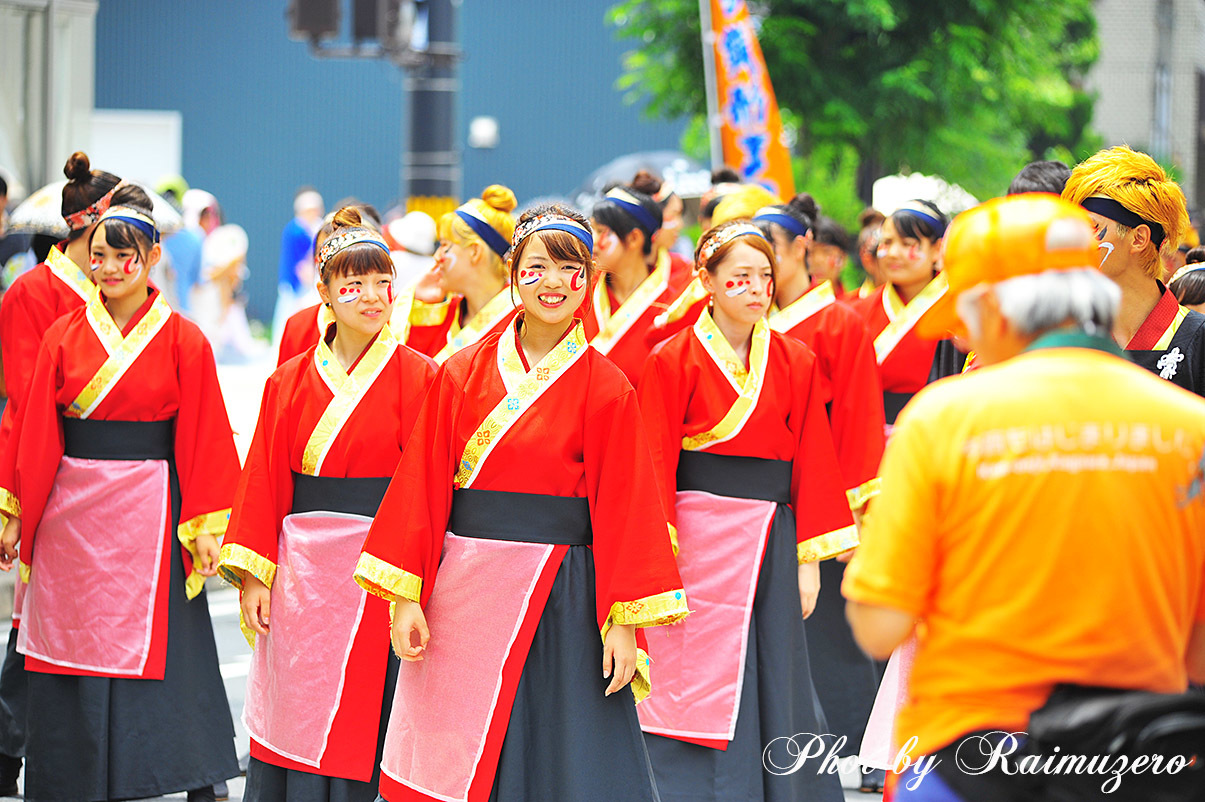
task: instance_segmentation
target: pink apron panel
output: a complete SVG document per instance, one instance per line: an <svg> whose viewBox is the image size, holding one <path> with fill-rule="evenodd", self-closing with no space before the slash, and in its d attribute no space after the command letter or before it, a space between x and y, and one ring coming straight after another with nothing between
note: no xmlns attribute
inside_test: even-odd
<svg viewBox="0 0 1205 802"><path fill-rule="evenodd" d="M401 664L382 761L382 771L400 784L443 800L466 800L499 698L504 666L527 611L537 581L555 547L551 545L460 537L447 533L436 583L424 612L431 635L423 662Z"/></svg>
<svg viewBox="0 0 1205 802"><path fill-rule="evenodd" d="M143 677L151 645L155 603L160 583L170 579L159 574L167 541L166 512L169 502L169 465L163 460L95 460L63 457L36 535L30 582L26 589L17 651L51 664L118 677Z"/></svg>
<svg viewBox="0 0 1205 802"><path fill-rule="evenodd" d="M355 514L305 513L285 517L279 539L278 568L271 592L270 635L257 637L249 672L243 721L250 735L274 752L305 765L318 767L326 750L328 737L342 698L346 669L367 597L352 577L372 519Z"/></svg>
<svg viewBox="0 0 1205 802"><path fill-rule="evenodd" d="M25 597L26 585L18 575L14 590L13 613L12 618L15 623L19 623L21 616Z"/></svg>
<svg viewBox="0 0 1205 802"><path fill-rule="evenodd" d="M676 505L679 546L678 567L693 613L678 624L644 630L654 677L652 693L637 709L643 731L671 737L727 741L732 740L738 715L752 607L769 528L777 505L770 501L723 497L700 491L678 491Z"/></svg>
<svg viewBox="0 0 1205 802"><path fill-rule="evenodd" d="M905 703L908 690L908 682L917 649L917 641L914 633L896 649L890 657L874 703L862 741L860 752L860 762L869 768L893 769L898 753L894 731L897 712Z"/></svg>

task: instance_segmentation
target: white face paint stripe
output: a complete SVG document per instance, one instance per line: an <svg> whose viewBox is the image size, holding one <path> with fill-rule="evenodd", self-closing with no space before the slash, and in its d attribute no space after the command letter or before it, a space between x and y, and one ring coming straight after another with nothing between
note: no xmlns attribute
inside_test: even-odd
<svg viewBox="0 0 1205 802"><path fill-rule="evenodd" d="M743 285L735 288L726 290L725 293L727 297L735 297L744 294L748 291L748 287Z"/></svg>
<svg viewBox="0 0 1205 802"><path fill-rule="evenodd" d="M1101 258L1100 264L1102 265L1112 253L1115 247L1113 243L1103 241L1098 244L1098 248L1105 252Z"/></svg>

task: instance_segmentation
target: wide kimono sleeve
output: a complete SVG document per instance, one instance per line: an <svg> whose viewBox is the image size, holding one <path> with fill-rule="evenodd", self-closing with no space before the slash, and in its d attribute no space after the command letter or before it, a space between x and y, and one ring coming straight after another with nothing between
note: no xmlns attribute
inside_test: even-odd
<svg viewBox="0 0 1205 802"><path fill-rule="evenodd" d="M373 521L355 572L355 579L367 591L392 601L400 597L425 605L433 587L451 509L453 485L459 455L453 452L453 435L464 398L462 389L445 367L436 374L433 385L425 398L395 473Z"/></svg>
<svg viewBox="0 0 1205 802"><path fill-rule="evenodd" d="M682 377L686 366L674 363L673 358L665 347L659 346L652 353L645 363L638 389L639 404L649 442L656 476L656 485L665 511L673 552L677 554L676 508L676 475L682 444L682 432L689 395L684 393Z"/></svg>
<svg viewBox="0 0 1205 802"><path fill-rule="evenodd" d="M817 561L835 556L858 545L857 535L843 484L825 408L820 394L814 390L820 386L819 366L813 359L809 365L795 364L791 366L794 382L790 427L798 436L792 467L791 494L797 532L797 555L800 563Z"/></svg>
<svg viewBox="0 0 1205 802"><path fill-rule="evenodd" d="M178 537L194 563L197 558L195 542L199 535L208 534L220 539L227 529L240 470L232 432L217 375L215 362L209 342L194 325L174 315L178 328L177 378L180 389L180 401L176 419L174 453L181 495ZM205 578L191 565L186 565L186 594L191 599L201 592Z"/></svg>
<svg viewBox="0 0 1205 802"><path fill-rule="evenodd" d="M282 391L283 374L292 371L287 368L274 372L265 385L256 428L237 487L229 525L221 550L220 573L228 581L242 589L245 574L249 573L270 588L273 584L277 569L279 533L284 519L292 505L293 479L290 463L290 441L288 433L289 405L297 400L292 392Z"/></svg>
<svg viewBox="0 0 1205 802"><path fill-rule="evenodd" d="M9 398L19 400L24 398L39 352L40 337L50 321L37 320L33 312L39 304L31 297L27 281L18 280L4 295L0 308L0 357L3 361L6 390Z"/></svg>
<svg viewBox="0 0 1205 802"><path fill-rule="evenodd" d="M25 397L15 420L11 438L0 457L0 514L22 519L22 540L20 545L22 577L28 580L28 568L31 564L36 531L49 496L64 452L63 430L56 398L62 379L58 358L59 344L64 326L56 325L47 334L40 347Z"/></svg>
<svg viewBox="0 0 1205 802"><path fill-rule="evenodd" d="M666 514L660 496L653 463L635 391L626 387L623 393L597 410L585 420L583 452L587 496L591 515L596 581L598 623L604 636L612 624L646 627L672 623L688 614L686 598L666 532Z"/></svg>
<svg viewBox="0 0 1205 802"><path fill-rule="evenodd" d="M295 356L302 353L319 340L317 317L321 312L320 308L308 307L293 314L286 320L279 344L277 363L278 368Z"/></svg>
<svg viewBox="0 0 1205 802"><path fill-rule="evenodd" d="M823 351L833 359L829 367L833 390L833 397L830 422L841 468L847 487L847 497L852 510L859 510L880 491L881 484L877 473L885 444L882 388L872 340L864 324L857 314L845 307L838 307L843 315L835 313L831 316L845 325L822 327L816 335L830 341Z"/></svg>

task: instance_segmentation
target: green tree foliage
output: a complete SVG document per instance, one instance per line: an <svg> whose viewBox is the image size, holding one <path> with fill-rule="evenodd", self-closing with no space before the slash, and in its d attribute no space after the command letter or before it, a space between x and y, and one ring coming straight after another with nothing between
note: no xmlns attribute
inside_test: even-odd
<svg viewBox="0 0 1205 802"><path fill-rule="evenodd" d="M1099 147L1099 140L1089 129L1094 98L1083 89L1083 77L1099 53L1091 0L763 0L749 4L760 23L759 37L785 121L795 128L800 186L818 196L833 194L849 207L849 197L867 197L874 178L899 171L937 173L982 198L1002 193L1014 174L1027 162L1041 157L1076 161ZM619 36L633 41L619 85L632 101L647 99L649 113L661 117L703 116L706 108L698 0L623 0L607 16ZM841 181L845 186L819 188L813 181ZM700 142L701 123L695 122L693 139Z"/></svg>

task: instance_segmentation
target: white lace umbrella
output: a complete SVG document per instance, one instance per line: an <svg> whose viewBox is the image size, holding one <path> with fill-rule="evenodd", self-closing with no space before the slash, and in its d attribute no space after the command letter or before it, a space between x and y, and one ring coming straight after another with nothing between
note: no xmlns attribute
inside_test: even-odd
<svg viewBox="0 0 1205 802"><path fill-rule="evenodd" d="M69 228L61 215L62 192L68 181L62 180L45 186L35 192L14 209L9 216L8 231L46 234L61 237L69 235ZM127 182L135 184L145 191L153 203L153 218L162 235L173 233L182 227L183 221L179 213L161 196L140 182Z"/></svg>
<svg viewBox="0 0 1205 802"><path fill-rule="evenodd" d="M949 183L940 177L914 173L908 176L900 175L886 176L875 181L872 190L872 206L885 214L890 214L906 202L913 199L920 199L932 201L946 214L951 217L978 204L978 200L958 185Z"/></svg>

